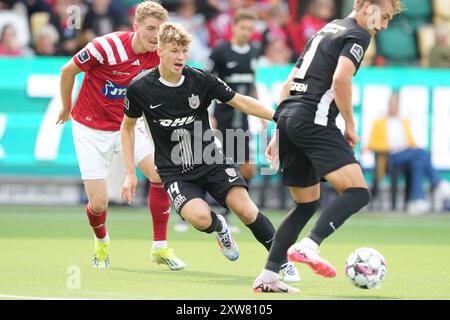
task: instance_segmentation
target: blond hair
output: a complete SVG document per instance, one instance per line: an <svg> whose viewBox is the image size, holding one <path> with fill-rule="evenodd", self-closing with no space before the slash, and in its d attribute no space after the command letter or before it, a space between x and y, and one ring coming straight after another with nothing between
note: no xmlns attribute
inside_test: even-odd
<svg viewBox="0 0 450 320"><path fill-rule="evenodd" d="M242 8L237 11L234 21L234 25L235 24L239 23L239 21L244 20L248 20L257 21L258 19L258 18L257 14L253 11L249 9Z"/></svg>
<svg viewBox="0 0 450 320"><path fill-rule="evenodd" d="M160 46L168 44L173 43L182 47L188 46L191 42L191 36L181 24L166 22L161 25L158 36L158 41Z"/></svg>
<svg viewBox="0 0 450 320"><path fill-rule="evenodd" d="M139 23L146 18L149 17L155 18L155 19L163 21L167 21L168 19L168 11L160 4L154 1L147 0L142 2L137 6L135 14L135 21Z"/></svg>
<svg viewBox="0 0 450 320"><path fill-rule="evenodd" d="M365 2L369 2L369 3L374 5L378 5L383 1L388 1L386 0L355 0L355 2L353 8L353 9L357 11L361 9L363 6ZM389 0L391 3L394 9L394 15L396 15L400 13L405 9L401 0Z"/></svg>

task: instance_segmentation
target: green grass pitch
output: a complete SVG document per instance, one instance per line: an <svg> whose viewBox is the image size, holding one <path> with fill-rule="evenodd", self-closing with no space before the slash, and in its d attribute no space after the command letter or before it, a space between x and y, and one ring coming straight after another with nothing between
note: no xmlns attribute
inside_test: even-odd
<svg viewBox="0 0 450 320"><path fill-rule="evenodd" d="M321 252L338 270L337 278L330 279L320 278L304 265L297 265L303 279L297 286L303 291L298 295L262 294L256 295L251 292L251 284L263 267L267 254L263 247L253 238L249 230L240 223L241 232L235 236L242 254L237 262L230 262L220 253L214 236L201 233L191 227L187 233L177 233L173 231L173 224L178 218L173 213L169 228L169 244L188 265L184 271L169 271L166 266L151 263L149 257L152 233L150 216L146 208L109 208L107 225L111 238L111 269L92 269L93 237L83 208L0 207L0 299L23 297L78 298L95 299L216 299L225 300L244 299L248 300L269 299L450 299L450 215L411 217L400 214L371 214L361 213L354 216L335 234L322 245ZM386 257L388 268L386 278L380 289L364 290L353 287L346 278L343 270L345 261L350 252L359 247L372 247L377 249ZM277 227L285 213L273 212L267 214ZM73 270L79 277L80 289L73 288Z"/></svg>

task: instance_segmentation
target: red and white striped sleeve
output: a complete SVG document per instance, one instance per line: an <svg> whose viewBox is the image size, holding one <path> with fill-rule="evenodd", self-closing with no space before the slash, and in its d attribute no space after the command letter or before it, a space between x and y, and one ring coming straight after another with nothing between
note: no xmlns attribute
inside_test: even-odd
<svg viewBox="0 0 450 320"><path fill-rule="evenodd" d="M74 55L72 59L75 64L81 69L86 72L89 71L96 66L105 64L107 61L107 56L106 52L101 44L98 40L103 37L99 37L94 39L90 42L82 49L75 55Z"/></svg>

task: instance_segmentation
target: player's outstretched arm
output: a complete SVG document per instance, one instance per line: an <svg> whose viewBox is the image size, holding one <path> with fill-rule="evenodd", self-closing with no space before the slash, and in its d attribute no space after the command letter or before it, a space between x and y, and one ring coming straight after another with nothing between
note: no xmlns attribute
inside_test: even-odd
<svg viewBox="0 0 450 320"><path fill-rule="evenodd" d="M75 76L82 71L71 59L61 68L60 77L60 91L62 106L56 124L62 124L66 122L70 119L70 115L72 107L72 91L75 80Z"/></svg>
<svg viewBox="0 0 450 320"><path fill-rule="evenodd" d="M131 118L126 115L125 114L122 122L120 131L121 135L122 153L125 169L125 179L122 188L122 198L128 201L129 204L131 204L135 195L136 191L137 183L137 179L136 172L134 164L134 156L135 134L135 126L138 118Z"/></svg>
<svg viewBox="0 0 450 320"><path fill-rule="evenodd" d="M237 93L231 100L227 102L227 104L239 110L244 113L256 116L260 118L268 120L272 120L274 114L274 110L268 107L263 104L258 100L248 96L242 95Z"/></svg>
<svg viewBox="0 0 450 320"><path fill-rule="evenodd" d="M359 142L359 138L355 130L355 125L352 106L352 78L356 71L356 68L353 62L348 58L344 56L341 56L338 61L337 67L333 76L333 81L332 86L336 104L344 119L346 127L344 135L348 144L353 148Z"/></svg>

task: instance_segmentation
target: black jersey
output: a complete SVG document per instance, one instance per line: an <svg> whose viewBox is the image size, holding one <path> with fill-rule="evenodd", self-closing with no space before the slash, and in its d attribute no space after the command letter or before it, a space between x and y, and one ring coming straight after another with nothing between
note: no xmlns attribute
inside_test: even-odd
<svg viewBox="0 0 450 320"><path fill-rule="evenodd" d="M358 70L370 41L370 34L366 30L359 26L354 18L339 19L328 24L310 39L303 53L299 58L295 66L299 69L290 87L290 97L286 98L278 107L274 117L275 121L280 115L287 116L296 116L302 119L322 126L335 125L335 119L339 112L334 99L332 87L333 76L340 56L348 57Z"/></svg>
<svg viewBox="0 0 450 320"><path fill-rule="evenodd" d="M217 76L222 79L236 92L245 95L251 95L252 88L255 80L255 74L259 52L253 45L249 44L243 47L239 47L229 42L223 42L214 49L210 55L209 70ZM218 122L219 127L230 128L248 128L247 115L225 104L217 104L214 113L214 115Z"/></svg>
<svg viewBox="0 0 450 320"><path fill-rule="evenodd" d="M153 138L155 146L155 163L161 176L165 176L183 173L193 170L205 164L203 155L210 155L214 157L217 151L212 134L204 134L210 127L207 109L213 99L217 99L224 102L230 101L236 94L226 83L206 71L186 66L179 84L173 84L163 80L157 68L143 72L134 79L128 87L124 107L124 112L128 117L137 118L144 114Z"/></svg>

